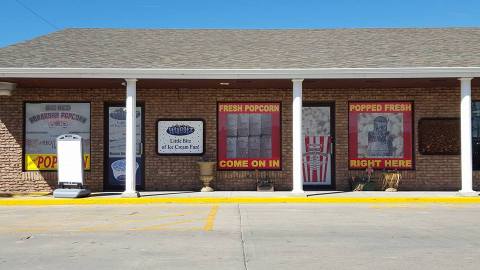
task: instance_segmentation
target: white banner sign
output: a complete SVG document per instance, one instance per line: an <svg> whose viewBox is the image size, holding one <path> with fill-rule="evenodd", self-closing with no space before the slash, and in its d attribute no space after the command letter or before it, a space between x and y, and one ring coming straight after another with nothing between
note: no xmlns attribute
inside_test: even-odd
<svg viewBox="0 0 480 270"><path fill-rule="evenodd" d="M159 120L157 123L157 153L163 155L200 155L204 153L204 120Z"/></svg>

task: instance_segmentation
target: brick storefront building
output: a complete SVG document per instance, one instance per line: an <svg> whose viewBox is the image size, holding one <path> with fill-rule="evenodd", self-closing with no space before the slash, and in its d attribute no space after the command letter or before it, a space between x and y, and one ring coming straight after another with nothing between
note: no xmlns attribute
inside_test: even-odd
<svg viewBox="0 0 480 270"><path fill-rule="evenodd" d="M130 99L142 109L134 118L141 123L133 137L138 139L136 148L123 154L125 162L136 155L141 167L131 175L125 172L117 187L122 189L126 182L141 179L138 187L147 190L198 190L201 186L196 162L202 159L217 160L243 160L260 164L279 152L279 166L274 168L258 167L261 176L273 180L276 190L328 189L335 190L348 190L351 176L362 174L369 165L354 167L355 161L377 161L374 174L378 175L385 169L398 169L402 175L401 190L461 190L467 192L480 187L480 176L469 163L472 159L472 135L475 149L476 124L470 110L461 110L461 102L480 100L480 68L480 29L363 29L341 30L143 30L69 29L15 45L0 49L0 79L3 89L0 98L0 192L51 191L57 183L55 168L35 162L55 154L34 149L53 149L47 140L59 126L42 108L75 110L77 106L87 119L81 126L87 130L89 168L86 172L86 184L94 191L114 189L110 168L118 158L112 154L116 136L110 116L127 101L126 115L136 112L127 106ZM202 119L204 132L203 154L159 155L158 122ZM219 168L213 187L218 190L256 190L258 173L249 164L248 168ZM225 127L220 120L222 104L245 106L249 104L280 104L279 116L280 126L275 125L275 115L259 111L253 113L227 112ZM255 116L268 119L265 133L255 134ZM431 136L431 131L421 126L423 121L431 121L440 128ZM399 161L411 162L411 167L387 166ZM61 131L75 133L64 118ZM246 118L249 135L241 135L243 122ZM309 154L307 147L318 147L318 157ZM411 107L407 113L397 109L403 103ZM226 141L220 134L223 129L227 130ZM226 156L220 156L221 147L226 148ZM385 130L381 130L381 119L386 121ZM357 113L352 109L357 103L360 109ZM237 137L230 136L231 125ZM479 162L473 154L473 167ZM271 154L260 154L260 148ZM311 145L306 136L314 138Z"/></svg>

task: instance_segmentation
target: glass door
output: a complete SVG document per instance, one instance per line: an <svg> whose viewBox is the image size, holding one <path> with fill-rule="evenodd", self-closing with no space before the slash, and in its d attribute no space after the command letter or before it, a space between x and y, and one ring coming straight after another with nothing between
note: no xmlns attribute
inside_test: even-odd
<svg viewBox="0 0 480 270"><path fill-rule="evenodd" d="M304 105L302 111L302 141L303 177L304 187L308 189L308 187L322 187L333 188L333 166L334 160L333 155L334 151L333 128L334 127L332 118L333 110L333 105Z"/></svg>
<svg viewBox="0 0 480 270"><path fill-rule="evenodd" d="M107 136L105 145L106 149L105 172L105 179L104 183L105 189L118 190L123 190L125 186L125 172L126 132L126 110L124 106L118 105L107 105L105 113L106 117L106 130L105 135ZM136 109L136 164L136 181L137 189L141 190L144 186L144 163L143 144L144 140L143 131L143 106L137 106Z"/></svg>

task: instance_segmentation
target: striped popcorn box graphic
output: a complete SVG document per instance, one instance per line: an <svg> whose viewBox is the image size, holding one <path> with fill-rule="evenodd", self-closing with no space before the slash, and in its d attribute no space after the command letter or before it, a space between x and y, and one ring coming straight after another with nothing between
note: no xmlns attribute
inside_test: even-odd
<svg viewBox="0 0 480 270"><path fill-rule="evenodd" d="M327 183L328 172L330 169L331 146L332 140L331 136L315 136L305 135L304 141L303 158L303 168L304 182L309 183Z"/></svg>

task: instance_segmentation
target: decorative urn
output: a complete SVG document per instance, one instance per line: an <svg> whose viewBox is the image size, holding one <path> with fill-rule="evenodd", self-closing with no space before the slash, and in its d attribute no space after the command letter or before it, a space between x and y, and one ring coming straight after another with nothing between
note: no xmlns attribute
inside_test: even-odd
<svg viewBox="0 0 480 270"><path fill-rule="evenodd" d="M212 161L200 161L196 163L199 165L199 170L200 180L202 181L203 185L201 192L210 192L215 191L210 187L210 183L215 177L215 170L216 162Z"/></svg>

